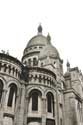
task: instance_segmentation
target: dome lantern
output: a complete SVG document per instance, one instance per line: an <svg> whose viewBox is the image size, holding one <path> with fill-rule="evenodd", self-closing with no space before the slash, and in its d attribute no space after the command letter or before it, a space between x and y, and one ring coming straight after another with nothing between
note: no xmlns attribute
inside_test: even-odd
<svg viewBox="0 0 83 125"><path fill-rule="evenodd" d="M38 27L38 34L42 34L42 28L41 23Z"/></svg>
<svg viewBox="0 0 83 125"><path fill-rule="evenodd" d="M70 64L68 60L67 61L67 65L66 63L67 69L68 73L69 72L70 66Z"/></svg>

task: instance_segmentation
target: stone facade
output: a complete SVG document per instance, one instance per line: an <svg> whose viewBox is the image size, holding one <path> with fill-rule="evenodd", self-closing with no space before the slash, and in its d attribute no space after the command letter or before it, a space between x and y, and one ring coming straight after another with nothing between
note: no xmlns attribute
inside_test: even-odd
<svg viewBox="0 0 83 125"><path fill-rule="evenodd" d="M41 24L38 28L38 34L31 39L30 40L24 50L23 54L22 61L20 61L17 59L7 54L1 53L0 54L0 125L83 125L83 78L82 74L79 70L78 67L72 68L70 66L69 62L67 62L67 70L65 74L63 72L63 61L60 57L59 53L55 47L51 44L51 38L49 34L45 37L42 33L42 28Z"/></svg>

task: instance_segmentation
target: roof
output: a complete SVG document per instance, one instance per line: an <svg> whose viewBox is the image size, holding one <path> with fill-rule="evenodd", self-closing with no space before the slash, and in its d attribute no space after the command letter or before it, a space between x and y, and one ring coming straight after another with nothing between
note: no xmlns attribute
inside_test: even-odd
<svg viewBox="0 0 83 125"><path fill-rule="evenodd" d="M37 45L45 45L49 43L50 43L47 38L48 37L46 37L41 34L40 36L39 34L35 36L30 39L26 47L26 48Z"/></svg>
<svg viewBox="0 0 83 125"><path fill-rule="evenodd" d="M0 53L0 59L5 59L9 61L12 61L17 64L21 66L22 66L22 64L18 59L6 54L2 53Z"/></svg>
<svg viewBox="0 0 83 125"><path fill-rule="evenodd" d="M56 48L50 44L48 44L48 45L44 47L44 49L40 52L39 59L42 59L46 57L50 57L59 58L59 54Z"/></svg>

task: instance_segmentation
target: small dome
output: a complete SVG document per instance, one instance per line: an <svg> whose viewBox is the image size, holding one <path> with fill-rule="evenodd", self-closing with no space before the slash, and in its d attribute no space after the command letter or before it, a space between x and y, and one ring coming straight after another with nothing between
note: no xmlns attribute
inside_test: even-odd
<svg viewBox="0 0 83 125"><path fill-rule="evenodd" d="M48 41L47 37L46 37L42 35L37 35L33 37L28 43L26 48L31 46L40 45L45 45L50 44L50 41Z"/></svg>
<svg viewBox="0 0 83 125"><path fill-rule="evenodd" d="M42 33L42 28L41 23L38 27L38 33Z"/></svg>
<svg viewBox="0 0 83 125"><path fill-rule="evenodd" d="M47 39L49 41L51 41L51 37L48 32Z"/></svg>
<svg viewBox="0 0 83 125"><path fill-rule="evenodd" d="M44 47L44 49L40 52L39 59L44 59L42 58L50 57L59 58L59 54L56 48L49 44L48 45Z"/></svg>

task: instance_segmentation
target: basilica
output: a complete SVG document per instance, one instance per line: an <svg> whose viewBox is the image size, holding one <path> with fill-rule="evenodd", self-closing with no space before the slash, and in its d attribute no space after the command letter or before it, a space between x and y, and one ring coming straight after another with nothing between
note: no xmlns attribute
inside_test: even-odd
<svg viewBox="0 0 83 125"><path fill-rule="evenodd" d="M23 55L21 61L14 57L4 53L0 53L0 125L83 125L83 76L81 72L78 67L75 67L71 68L69 62L67 62L66 67L67 65L67 70L64 74L63 69L63 60L62 60L58 51L56 47L53 46L51 41L51 37L49 34L46 36L43 35L43 29L41 25L39 25L37 31L37 35L33 36L28 42L23 52Z"/></svg>

